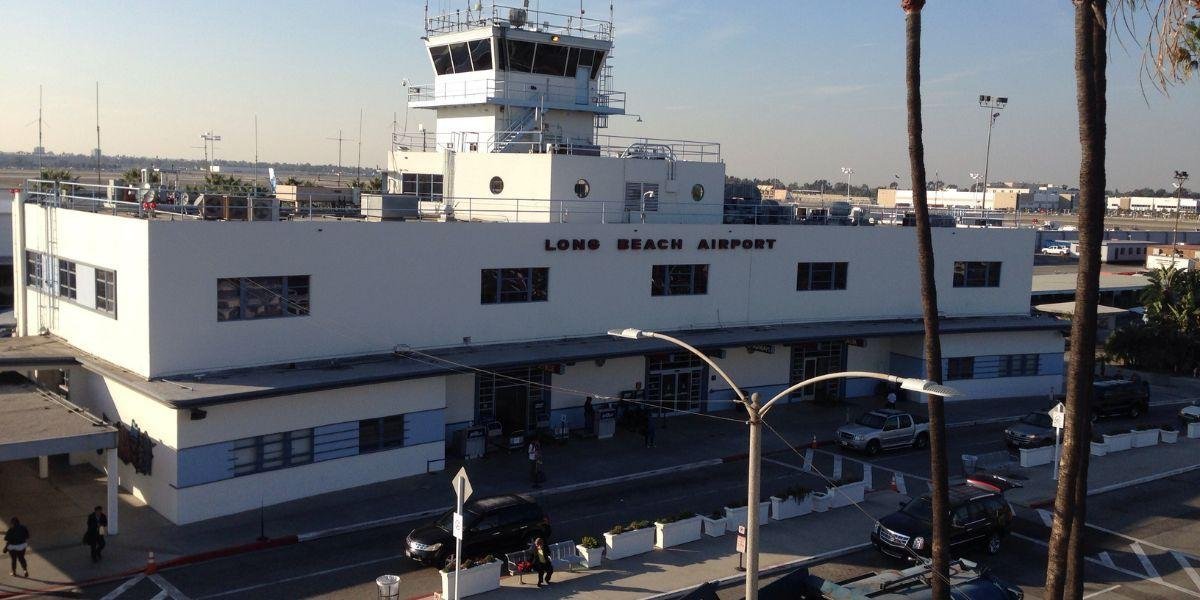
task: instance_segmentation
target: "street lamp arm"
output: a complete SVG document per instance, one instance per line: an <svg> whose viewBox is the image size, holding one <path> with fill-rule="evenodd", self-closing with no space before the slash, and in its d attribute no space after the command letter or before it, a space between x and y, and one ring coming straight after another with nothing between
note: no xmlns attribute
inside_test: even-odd
<svg viewBox="0 0 1200 600"><path fill-rule="evenodd" d="M737 396L740 402L744 405L748 404L747 399L742 391L717 363L701 351L693 346L677 338L656 332L645 331L642 336L663 340L684 348L695 355L703 361L719 375L731 388Z"/></svg>
<svg viewBox="0 0 1200 600"><path fill-rule="evenodd" d="M926 380L915 378L906 378L877 372L855 371L848 371L821 375L802 381L787 388L776 395L764 404L760 410L760 417L764 416L774 403L803 387L824 381L843 378L867 378L901 384L901 388L922 393L944 397L957 396L960 392L952 388Z"/></svg>

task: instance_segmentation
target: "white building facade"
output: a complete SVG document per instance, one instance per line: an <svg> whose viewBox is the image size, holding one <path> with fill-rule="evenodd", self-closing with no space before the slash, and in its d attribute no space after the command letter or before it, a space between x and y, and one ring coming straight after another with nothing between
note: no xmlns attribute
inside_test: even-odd
<svg viewBox="0 0 1200 600"><path fill-rule="evenodd" d="M845 370L883 371L905 376L923 375L921 309L913 228L722 224L724 165L711 145L632 140L620 149L600 142L594 131L613 104L592 98L606 86L578 70L584 48L592 51L592 69L604 69L595 53L611 49L610 30L518 25L512 14L490 17L486 12L469 25L432 17L427 47L440 74L444 44L455 80L475 81L504 42L533 42L533 69L537 69L540 44L567 44L566 58L576 57L575 77L542 74L578 84L574 108L538 97L534 132L485 137L488 127L517 132L500 117L515 105L488 93L505 87L484 74L483 94L450 99L450 78L434 84L440 141L417 150L400 141L389 157L391 193L419 200L427 218L374 221L284 213L282 221L207 220L184 209L152 215L137 205L85 198L85 193L26 189L14 202L15 308L21 336L48 335L46 343L75 357L67 372L71 400L107 420L148 436L155 444L150 464L120 466L121 485L175 523L189 523L322 493L441 470L458 431L488 424L518 437L561 424L582 428L587 395L600 405L627 394L662 415L731 409L732 392L699 360L656 341L613 340L605 331L626 326L674 333L712 355L745 389L770 394L813 375ZM934 231L945 378L969 399L994 401L1061 390L1064 329L1058 321L1029 316L1034 231L943 229ZM804 389L792 401L830 400L875 394L875 381L847 380ZM465 111L483 111L479 140L468 142Z"/></svg>

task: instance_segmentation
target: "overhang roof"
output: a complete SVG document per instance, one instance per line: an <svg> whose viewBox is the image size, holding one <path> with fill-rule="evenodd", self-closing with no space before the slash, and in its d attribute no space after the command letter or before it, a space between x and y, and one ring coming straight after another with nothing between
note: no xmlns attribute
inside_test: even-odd
<svg viewBox="0 0 1200 600"><path fill-rule="evenodd" d="M173 408L188 408L458 373L474 373L476 368L493 370L536 364L565 363L678 351L677 347L657 339L631 340L604 335L436 349L398 354L377 355L189 375L148 380L77 350L57 338L42 337L58 345L54 352L74 352L82 366L111 378ZM747 326L669 332L700 348L713 349L765 344L778 344L856 338L875 338L920 335L925 331L920 318L886 320L818 322ZM1065 321L1044 316L1006 315L996 316L947 318L940 322L942 334L958 334L1015 331L1064 331L1070 326ZM0 369L8 368L6 347L15 340L0 340Z"/></svg>
<svg viewBox="0 0 1200 600"><path fill-rule="evenodd" d="M1033 274L1032 288L1031 293L1035 295L1056 294L1074 294L1076 290L1076 283L1077 273L1055 273L1051 274ZM1143 275L1138 274L1100 273L1099 286L1100 291L1115 291L1140 290L1149 285L1149 279Z"/></svg>
<svg viewBox="0 0 1200 600"><path fill-rule="evenodd" d="M1034 308L1039 311L1051 314L1070 316L1074 314L1075 306L1075 302L1062 302L1058 303L1052 303L1035 305ZM1097 314L1101 316L1128 314L1130 310L1120 308L1102 305L1097 305Z"/></svg>
<svg viewBox="0 0 1200 600"><path fill-rule="evenodd" d="M0 383L0 448L0 461L20 460L33 457L110 448L115 448L117 443L117 429L94 418L82 409L29 383Z"/></svg>

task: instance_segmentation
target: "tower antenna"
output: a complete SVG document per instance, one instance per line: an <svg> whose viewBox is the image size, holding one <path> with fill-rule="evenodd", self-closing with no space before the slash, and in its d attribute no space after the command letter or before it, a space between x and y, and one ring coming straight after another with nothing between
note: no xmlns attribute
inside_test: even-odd
<svg viewBox="0 0 1200 600"><path fill-rule="evenodd" d="M361 186L361 160L362 138L363 109L360 106L360 113L358 134L357 147L356 172L356 180Z"/></svg>
<svg viewBox="0 0 1200 600"><path fill-rule="evenodd" d="M95 105L96 113L96 131L97 143L95 152L96 158L96 163L97 185L101 184L101 146L99 113L99 85L97 80L95 86L95 91L96 101Z"/></svg>
<svg viewBox="0 0 1200 600"><path fill-rule="evenodd" d="M39 84L39 105L38 128L38 159L39 173L42 167L42 157L45 152L43 142L43 86Z"/></svg>
<svg viewBox="0 0 1200 600"><path fill-rule="evenodd" d="M258 189L258 172L259 167L258 156L258 119L256 114L254 117L254 142L255 146L254 159L254 194L257 195Z"/></svg>
<svg viewBox="0 0 1200 600"><path fill-rule="evenodd" d="M339 129L337 138L326 138L327 140L336 141L338 142L338 185L339 189L341 186L342 164L342 145L344 141L355 141L344 137L343 137L341 128Z"/></svg>

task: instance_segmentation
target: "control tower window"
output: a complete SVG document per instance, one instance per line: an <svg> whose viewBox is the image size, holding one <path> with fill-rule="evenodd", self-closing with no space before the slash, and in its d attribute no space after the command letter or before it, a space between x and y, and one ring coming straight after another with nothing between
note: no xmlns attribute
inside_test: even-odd
<svg viewBox="0 0 1200 600"><path fill-rule="evenodd" d="M590 49L580 49L572 48L567 67L567 76L571 77L575 77L579 65L590 69L594 60L594 51Z"/></svg>
<svg viewBox="0 0 1200 600"><path fill-rule="evenodd" d="M453 73L453 69L450 51L448 46L434 46L429 49L435 70L438 75L444 75Z"/></svg>
<svg viewBox="0 0 1200 600"><path fill-rule="evenodd" d="M508 69L515 72L530 72L532 69L535 46L535 43L521 41L509 40L507 42Z"/></svg>
<svg viewBox="0 0 1200 600"><path fill-rule="evenodd" d="M538 44L533 70L536 74L559 76L564 76L568 54L568 47L554 44Z"/></svg>
<svg viewBox="0 0 1200 600"><path fill-rule="evenodd" d="M605 55L605 51L601 50L597 50L593 52L593 59L591 75L591 79L595 80L603 65ZM582 54L580 60L582 65L584 58Z"/></svg>
<svg viewBox="0 0 1200 600"><path fill-rule="evenodd" d="M450 45L450 49L455 73L460 73L471 72L471 58L466 43L458 43Z"/></svg>
<svg viewBox="0 0 1200 600"><path fill-rule="evenodd" d="M491 43L491 39L473 40L468 43L472 62L473 70L477 71L488 70L492 69Z"/></svg>

